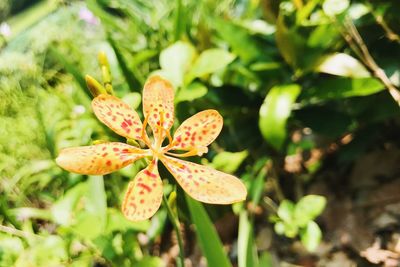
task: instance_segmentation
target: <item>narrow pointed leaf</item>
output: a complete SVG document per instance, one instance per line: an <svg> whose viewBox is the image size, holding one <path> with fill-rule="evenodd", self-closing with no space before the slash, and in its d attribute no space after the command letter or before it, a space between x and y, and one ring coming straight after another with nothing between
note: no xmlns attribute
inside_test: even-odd
<svg viewBox="0 0 400 267"><path fill-rule="evenodd" d="M223 267L230 267L232 266L224 250L220 239L217 232L208 215L202 204L194 200L186 195L186 200L188 205L192 220L196 228L196 232L199 243L205 258L207 259L208 266Z"/></svg>

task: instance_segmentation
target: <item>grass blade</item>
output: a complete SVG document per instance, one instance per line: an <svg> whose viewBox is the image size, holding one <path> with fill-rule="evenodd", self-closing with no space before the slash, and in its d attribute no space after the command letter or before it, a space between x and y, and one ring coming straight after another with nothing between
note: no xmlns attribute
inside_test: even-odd
<svg viewBox="0 0 400 267"><path fill-rule="evenodd" d="M197 237L201 248L203 253L207 260L209 267L230 267L232 266L224 250L220 239L217 232L210 219L207 213L202 204L193 199L186 195L186 201L188 205L193 223L195 224Z"/></svg>

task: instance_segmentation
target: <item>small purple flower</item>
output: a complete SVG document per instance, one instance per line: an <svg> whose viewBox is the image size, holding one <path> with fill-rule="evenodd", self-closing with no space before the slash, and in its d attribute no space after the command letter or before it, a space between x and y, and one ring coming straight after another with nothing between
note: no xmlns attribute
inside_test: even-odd
<svg viewBox="0 0 400 267"><path fill-rule="evenodd" d="M4 37L8 37L10 36L12 32L11 33L11 28L8 23L4 22L0 24L0 35L3 35Z"/></svg>
<svg viewBox="0 0 400 267"><path fill-rule="evenodd" d="M79 17L82 21L83 20L89 24L95 25L99 25L100 21L99 20L90 10L85 7L84 7L80 9L79 13Z"/></svg>

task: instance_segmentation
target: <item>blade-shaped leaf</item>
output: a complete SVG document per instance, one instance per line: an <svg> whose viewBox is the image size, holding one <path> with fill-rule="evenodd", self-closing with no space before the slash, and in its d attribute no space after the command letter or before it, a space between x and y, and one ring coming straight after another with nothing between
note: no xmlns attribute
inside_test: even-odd
<svg viewBox="0 0 400 267"><path fill-rule="evenodd" d="M257 249L255 245L254 238L254 234L253 223L249 217L247 211L243 210L240 214L239 223L238 246L238 267L255 267L259 266L259 260L257 254Z"/></svg>
<svg viewBox="0 0 400 267"><path fill-rule="evenodd" d="M232 266L224 250L220 239L216 230L211 221L207 213L202 204L193 199L186 195L186 199L190 212L192 220L196 228L196 232L197 236L200 246L209 266L228 267Z"/></svg>

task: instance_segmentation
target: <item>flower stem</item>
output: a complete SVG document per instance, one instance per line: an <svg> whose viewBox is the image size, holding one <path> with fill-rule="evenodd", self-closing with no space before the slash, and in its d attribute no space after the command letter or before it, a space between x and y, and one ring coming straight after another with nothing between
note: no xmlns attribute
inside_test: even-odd
<svg viewBox="0 0 400 267"><path fill-rule="evenodd" d="M177 216L175 216L168 202L168 201L164 194L163 197L163 203L167 209L168 216L171 222L176 233L177 238L178 242L179 250L179 260L177 265L180 267L184 267L184 252L183 241L182 236L180 230L180 223Z"/></svg>

